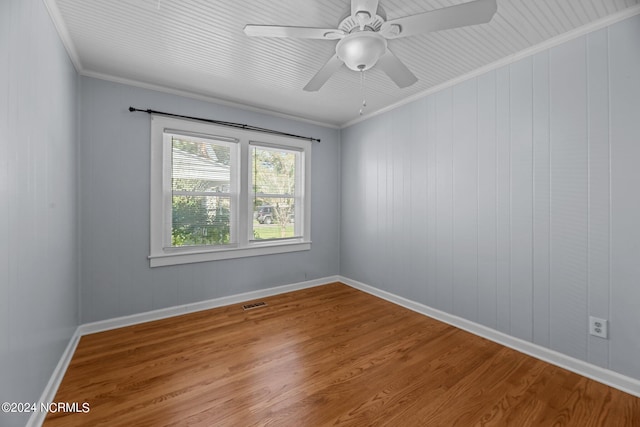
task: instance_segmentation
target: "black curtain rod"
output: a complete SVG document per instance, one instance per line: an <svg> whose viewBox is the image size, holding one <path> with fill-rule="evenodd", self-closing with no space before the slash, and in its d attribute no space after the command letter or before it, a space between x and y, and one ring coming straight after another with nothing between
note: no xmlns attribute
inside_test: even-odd
<svg viewBox="0 0 640 427"><path fill-rule="evenodd" d="M275 130L258 127L244 124L216 120L182 115L164 112L148 109L139 109L129 106L129 112L144 112L150 114L154 114L187 119L200 121L214 124L224 126L259 132L288 137L308 140L311 141L320 142L320 139L298 135L288 133Z"/></svg>

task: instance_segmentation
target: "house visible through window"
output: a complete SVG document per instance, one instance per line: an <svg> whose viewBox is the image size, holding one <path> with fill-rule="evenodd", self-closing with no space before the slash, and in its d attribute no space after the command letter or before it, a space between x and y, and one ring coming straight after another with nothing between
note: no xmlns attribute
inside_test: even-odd
<svg viewBox="0 0 640 427"><path fill-rule="evenodd" d="M231 222L231 211L236 209L235 190L237 183L232 178L232 166L236 161L235 144L216 140L165 133L165 137L171 140L171 197L171 247L211 245L225 245L233 242Z"/></svg>
<svg viewBox="0 0 640 427"><path fill-rule="evenodd" d="M310 249L310 214L309 191L311 142L221 127L197 122L154 116L152 120L151 227L151 266L158 266L305 250Z"/></svg>

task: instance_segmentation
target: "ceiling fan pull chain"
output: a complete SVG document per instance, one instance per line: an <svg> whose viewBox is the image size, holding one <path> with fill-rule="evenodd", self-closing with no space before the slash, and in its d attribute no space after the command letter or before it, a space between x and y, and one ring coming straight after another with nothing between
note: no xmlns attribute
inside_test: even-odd
<svg viewBox="0 0 640 427"><path fill-rule="evenodd" d="M367 105L366 103L365 88L365 76L364 74L365 70L361 68L361 87L362 101L362 105L359 111L359 115L363 115L364 109Z"/></svg>

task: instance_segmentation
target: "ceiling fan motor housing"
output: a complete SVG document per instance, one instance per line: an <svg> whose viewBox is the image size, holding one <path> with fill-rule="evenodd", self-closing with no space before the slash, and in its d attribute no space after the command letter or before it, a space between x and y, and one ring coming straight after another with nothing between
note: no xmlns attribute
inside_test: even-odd
<svg viewBox="0 0 640 427"><path fill-rule="evenodd" d="M344 17L337 28L326 28L262 25L246 25L244 31L248 36L290 37L331 40L340 39L335 47L336 52L314 76L304 88L305 91L317 91L325 84L332 74L339 70L344 63L352 71L365 71L377 65L400 88L408 87L419 80L387 46L387 40L435 31L439 31L486 23L492 20L498 9L497 0L470 0L464 3L398 18L387 21L386 14L378 0L351 0L350 13Z"/></svg>
<svg viewBox="0 0 640 427"><path fill-rule="evenodd" d="M349 34L337 43L336 48L336 54L345 64L350 69L356 71L362 71L367 70L374 66L380 57L385 53L387 46L387 42L385 38L377 33L369 31L360 31Z"/></svg>

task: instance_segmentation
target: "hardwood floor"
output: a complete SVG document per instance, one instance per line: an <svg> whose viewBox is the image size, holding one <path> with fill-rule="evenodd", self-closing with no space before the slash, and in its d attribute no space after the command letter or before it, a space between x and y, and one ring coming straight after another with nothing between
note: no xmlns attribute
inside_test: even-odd
<svg viewBox="0 0 640 427"><path fill-rule="evenodd" d="M323 426L327 425L458 426L640 426L640 399L343 285L337 283L261 299L269 305L244 312L240 304L209 310L82 337L54 401L90 403L89 413L49 413L44 426L169 426L190 425L213 426Z"/></svg>

